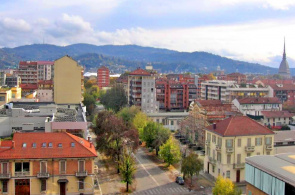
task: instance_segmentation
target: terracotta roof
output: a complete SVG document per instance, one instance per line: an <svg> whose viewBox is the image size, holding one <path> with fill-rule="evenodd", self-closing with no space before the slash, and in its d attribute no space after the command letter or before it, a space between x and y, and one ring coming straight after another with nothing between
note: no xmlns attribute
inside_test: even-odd
<svg viewBox="0 0 295 195"><path fill-rule="evenodd" d="M268 118L278 118L283 117L281 118L288 117L292 117L295 115L287 111L261 111L262 115Z"/></svg>
<svg viewBox="0 0 295 195"><path fill-rule="evenodd" d="M295 85L293 84L269 84L272 89L277 90L295 90Z"/></svg>
<svg viewBox="0 0 295 195"><path fill-rule="evenodd" d="M20 84L20 88L25 89L38 89L38 85L36 84Z"/></svg>
<svg viewBox="0 0 295 195"><path fill-rule="evenodd" d="M281 103L279 99L276 97L245 97L247 98L243 98L237 99L240 104L279 104Z"/></svg>
<svg viewBox="0 0 295 195"><path fill-rule="evenodd" d="M53 80L40 80L39 79L38 84L53 84Z"/></svg>
<svg viewBox="0 0 295 195"><path fill-rule="evenodd" d="M37 62L35 61L21 61L20 60L19 65L37 65Z"/></svg>
<svg viewBox="0 0 295 195"><path fill-rule="evenodd" d="M208 130L215 133L225 137L239 136L260 135L265 135L274 134L274 132L246 116L234 116L219 122L216 125L216 129L213 129L213 125L207 127Z"/></svg>
<svg viewBox="0 0 295 195"><path fill-rule="evenodd" d="M65 132L53 133L18 133L18 132L14 134L13 139L15 145L13 148L13 142L5 143L7 147L0 147L0 159L36 159L57 158L73 158L92 157L96 157L97 155L96 151L94 146L90 144L87 140ZM42 143L46 143L46 147L42 147ZM71 143L75 143L75 147L71 147ZM36 147L34 148L32 143L36 143ZM22 147L24 143L26 143L26 147ZM52 143L52 147L49 147L49 143ZM62 147L58 147L58 144L62 144Z"/></svg>
<svg viewBox="0 0 295 195"><path fill-rule="evenodd" d="M196 100L196 101L199 105L204 107L207 106L211 106L222 105L222 104L221 100Z"/></svg>
<svg viewBox="0 0 295 195"><path fill-rule="evenodd" d="M227 74L227 76L239 76L246 77L246 75L239 73L236 72L234 73Z"/></svg>
<svg viewBox="0 0 295 195"><path fill-rule="evenodd" d="M37 61L37 64L40 65L54 65L54 62L52 61Z"/></svg>
<svg viewBox="0 0 295 195"><path fill-rule="evenodd" d="M132 72L128 74L130 75L143 75L150 76L151 74L147 71L140 68L137 69Z"/></svg>

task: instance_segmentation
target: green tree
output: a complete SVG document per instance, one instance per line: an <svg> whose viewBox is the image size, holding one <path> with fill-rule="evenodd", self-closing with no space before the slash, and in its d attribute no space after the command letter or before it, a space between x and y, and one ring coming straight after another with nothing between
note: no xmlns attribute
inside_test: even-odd
<svg viewBox="0 0 295 195"><path fill-rule="evenodd" d="M129 184L131 184L133 183L133 179L135 171L136 171L136 165L135 160L130 151L129 151L125 148L123 151L123 152L122 156L120 160L119 167L121 175L122 180L125 184L126 182L126 192L130 191L129 190Z"/></svg>
<svg viewBox="0 0 295 195"><path fill-rule="evenodd" d="M125 107L120 110L117 114L117 115L125 121L126 125L131 126L133 125L133 120L137 113L141 112L140 111L139 107L135 106L130 106L132 107Z"/></svg>
<svg viewBox="0 0 295 195"><path fill-rule="evenodd" d="M141 139L143 139L143 130L145 126L146 126L148 122L148 118L145 113L144 113L140 111L140 112L137 113L133 119L133 122L132 122L135 128L138 130L140 140Z"/></svg>
<svg viewBox="0 0 295 195"><path fill-rule="evenodd" d="M83 103L86 107L86 109L89 115L93 115L92 114L95 108L95 103L96 101L94 97L90 94L86 92L83 95L84 98Z"/></svg>
<svg viewBox="0 0 295 195"><path fill-rule="evenodd" d="M168 129L164 127L162 126L164 125L158 124L157 123L156 136L152 143L153 148L157 149L156 150L156 154L157 156L161 145L163 145L169 138L171 134L171 131Z"/></svg>
<svg viewBox="0 0 295 195"><path fill-rule="evenodd" d="M212 191L213 193L213 195L240 195L242 194L241 190L236 187L231 180L227 178L223 178L222 176L218 176L217 181L216 179L215 185Z"/></svg>
<svg viewBox="0 0 295 195"><path fill-rule="evenodd" d="M116 112L117 112L122 108L127 105L127 97L124 89L122 85L116 84L118 85L114 85L111 89L106 91L106 93L102 94L100 98L100 102L103 104L106 109L110 109L115 111Z"/></svg>
<svg viewBox="0 0 295 195"><path fill-rule="evenodd" d="M190 176L191 180L191 186L192 184L192 178L194 175L198 175L199 173L203 168L203 162L199 159L197 154L191 153L189 155L182 160L181 169L182 174L183 172L184 177L184 179L186 175Z"/></svg>
<svg viewBox="0 0 295 195"><path fill-rule="evenodd" d="M172 164L179 162L181 158L181 154L179 146L177 142L170 136L170 137L166 142L166 143L161 146L160 145L160 150L159 152L160 156L167 164L169 167Z"/></svg>
<svg viewBox="0 0 295 195"><path fill-rule="evenodd" d="M157 132L157 124L155 122L151 121L149 121L145 127L143 129L143 139L146 143L146 146L149 147L153 147L153 143L156 138Z"/></svg>

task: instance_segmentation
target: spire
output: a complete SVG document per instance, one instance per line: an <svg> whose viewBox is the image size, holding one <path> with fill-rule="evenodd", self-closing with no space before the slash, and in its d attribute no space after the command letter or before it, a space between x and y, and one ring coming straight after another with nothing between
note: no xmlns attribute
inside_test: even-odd
<svg viewBox="0 0 295 195"><path fill-rule="evenodd" d="M284 38L284 46L283 59L286 59L285 44L285 36Z"/></svg>

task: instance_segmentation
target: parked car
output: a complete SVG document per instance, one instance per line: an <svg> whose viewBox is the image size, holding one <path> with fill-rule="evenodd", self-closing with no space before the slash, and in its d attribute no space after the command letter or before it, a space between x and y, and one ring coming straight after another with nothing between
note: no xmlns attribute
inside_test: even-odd
<svg viewBox="0 0 295 195"><path fill-rule="evenodd" d="M180 185L184 185L184 182L183 177L179 176L177 177L176 178L176 183L178 183Z"/></svg>

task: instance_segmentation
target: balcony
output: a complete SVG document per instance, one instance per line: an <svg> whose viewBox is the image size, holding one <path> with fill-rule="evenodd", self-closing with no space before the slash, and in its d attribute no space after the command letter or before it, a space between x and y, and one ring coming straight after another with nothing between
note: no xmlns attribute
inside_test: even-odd
<svg viewBox="0 0 295 195"><path fill-rule="evenodd" d="M271 145L266 145L266 150L272 150L273 148L273 146Z"/></svg>
<svg viewBox="0 0 295 195"><path fill-rule="evenodd" d="M87 171L78 171L80 172L76 172L76 177L87 177L88 175Z"/></svg>
<svg viewBox="0 0 295 195"><path fill-rule="evenodd" d="M205 143L206 145L210 145L210 140L206 140Z"/></svg>
<svg viewBox="0 0 295 195"><path fill-rule="evenodd" d="M214 165L216 165L216 163L217 161L211 157L209 157L209 162Z"/></svg>
<svg viewBox="0 0 295 195"><path fill-rule="evenodd" d="M246 152L254 152L255 151L255 147L253 146L246 146L245 149Z"/></svg>
<svg viewBox="0 0 295 195"><path fill-rule="evenodd" d="M233 153L234 152L234 148L226 148L226 152L229 153Z"/></svg>
<svg viewBox="0 0 295 195"><path fill-rule="evenodd" d="M221 146L217 145L216 146L216 151L221 151Z"/></svg>
<svg viewBox="0 0 295 195"><path fill-rule="evenodd" d="M37 178L41 179L44 178L49 178L50 176L50 174L46 172L44 173L39 173L37 174Z"/></svg>
<svg viewBox="0 0 295 195"><path fill-rule="evenodd" d="M28 176L30 175L30 171L25 171L23 172L15 172L15 176L17 177Z"/></svg>
<svg viewBox="0 0 295 195"><path fill-rule="evenodd" d="M11 174L9 173L0 173L0 179L10 179L11 178Z"/></svg>
<svg viewBox="0 0 295 195"><path fill-rule="evenodd" d="M236 163L238 164L233 164L233 169L241 169L245 168L245 163Z"/></svg>

